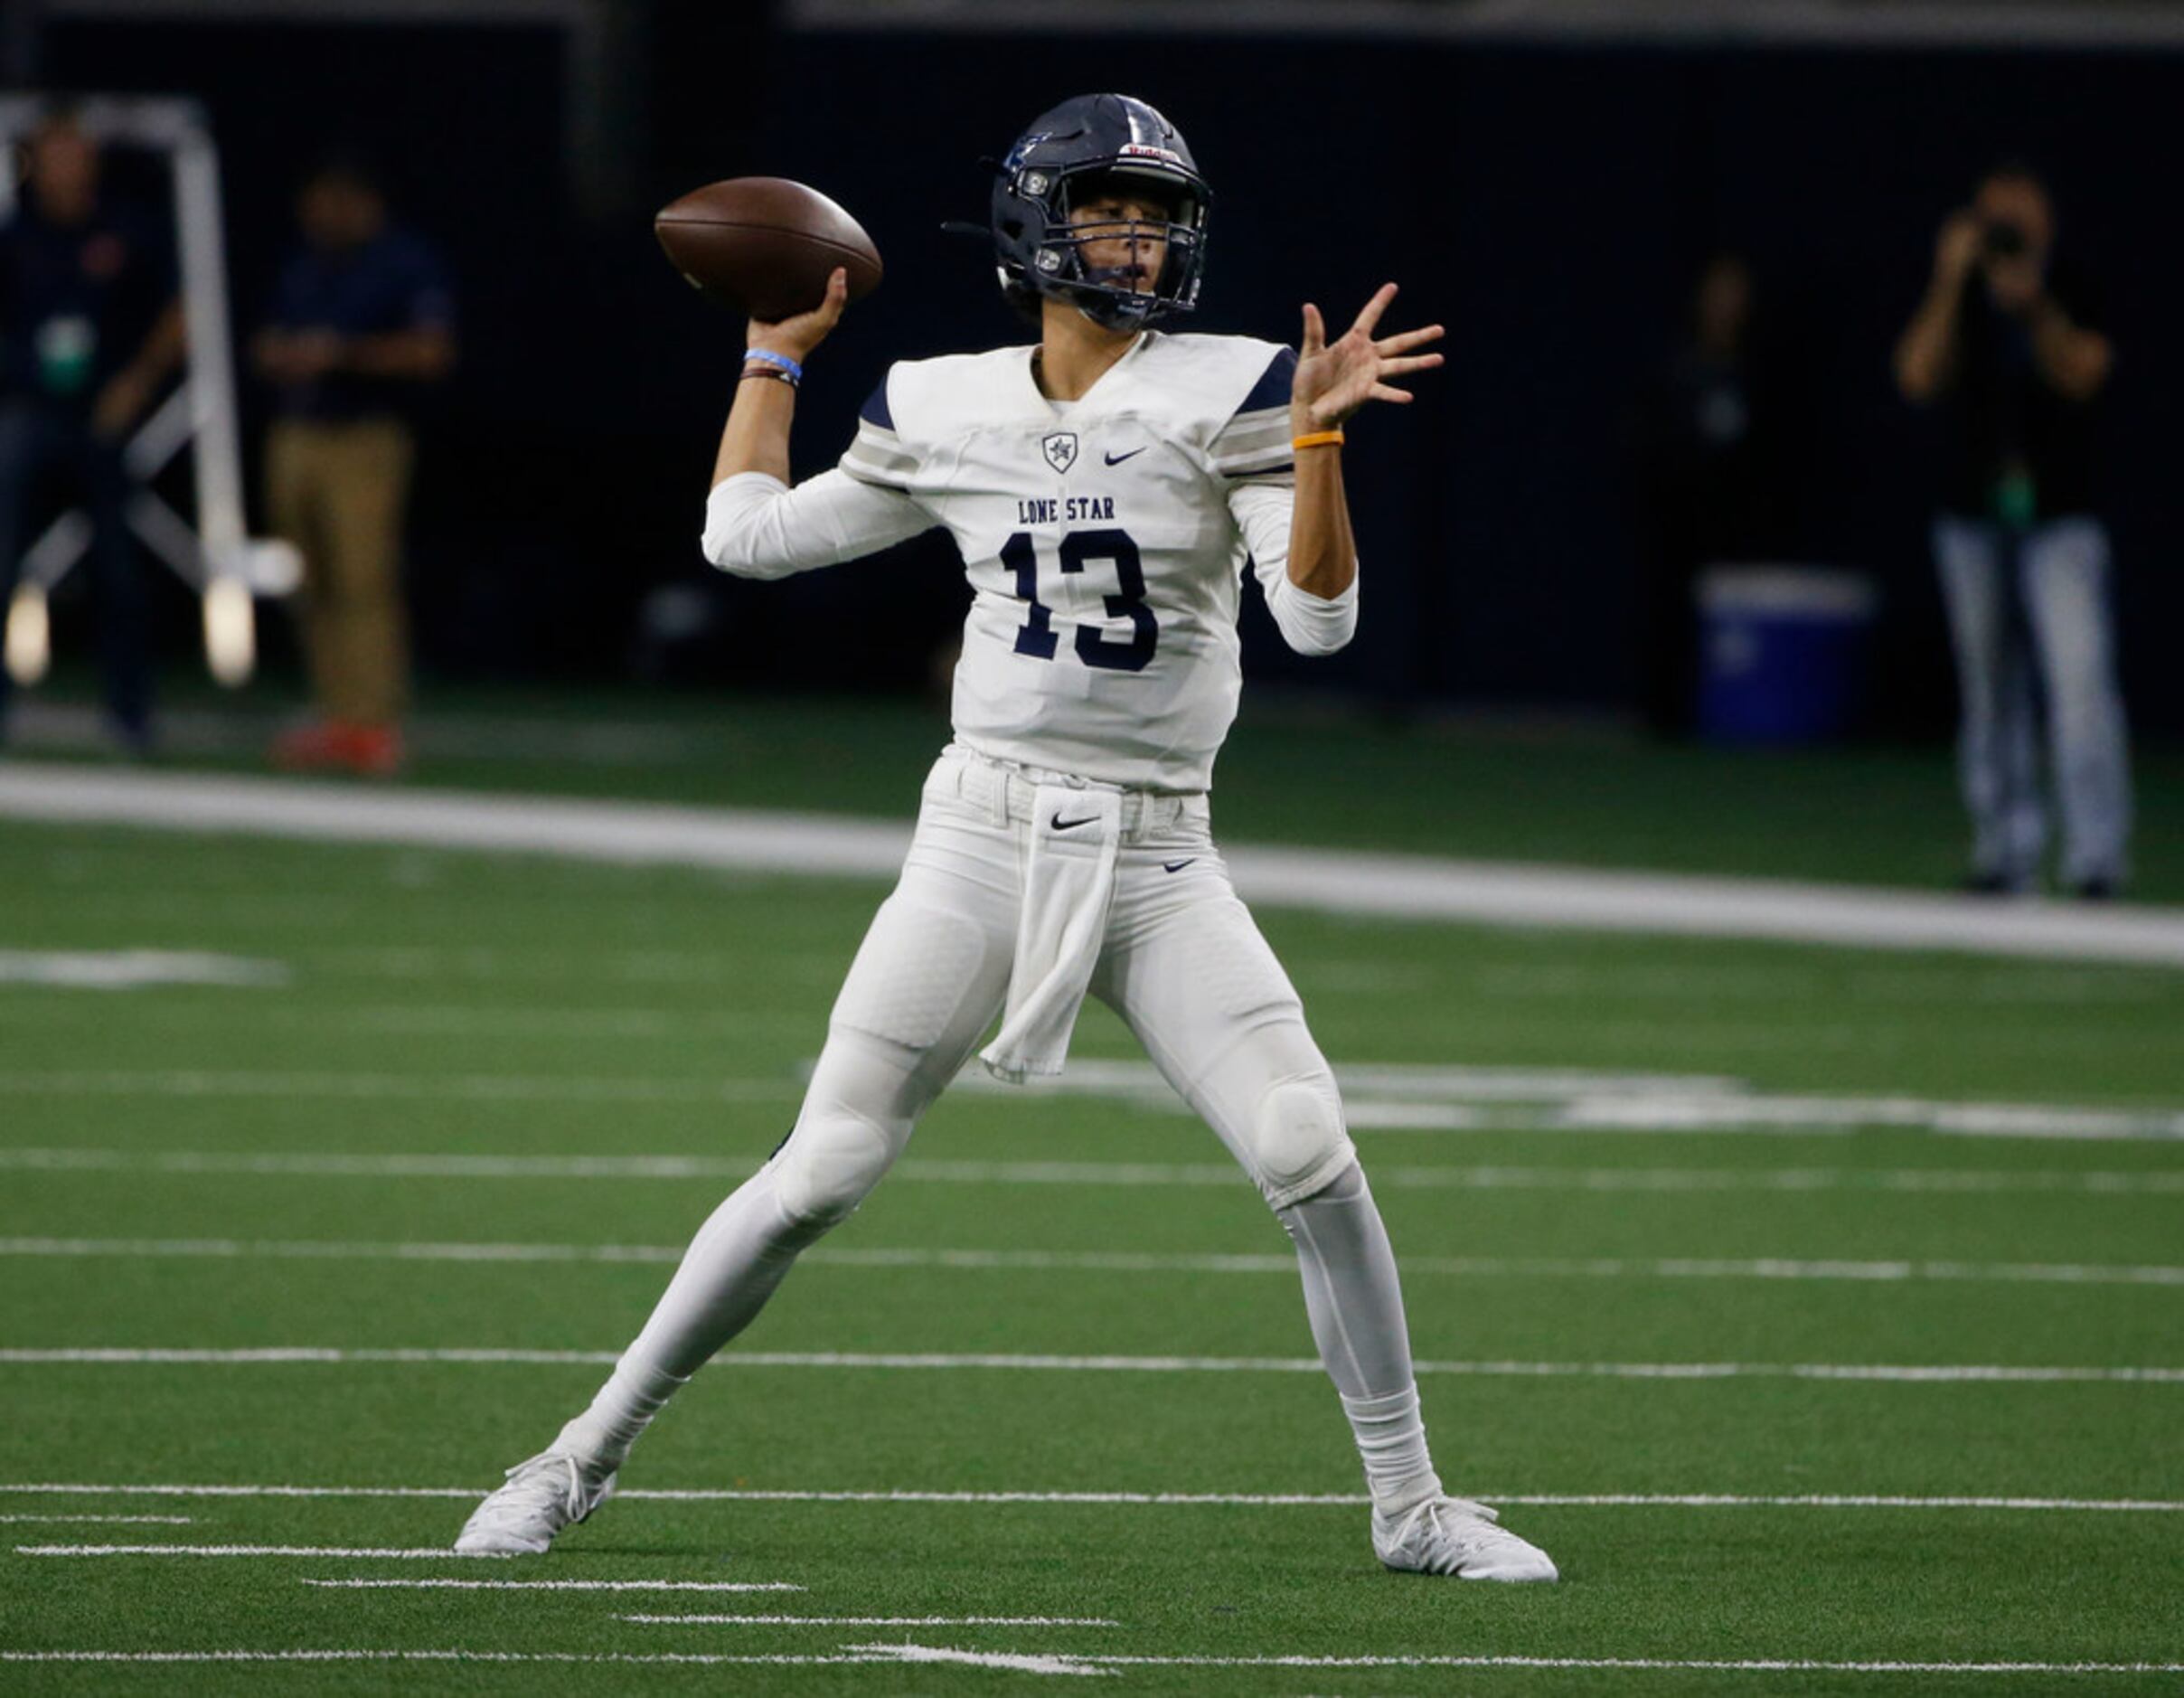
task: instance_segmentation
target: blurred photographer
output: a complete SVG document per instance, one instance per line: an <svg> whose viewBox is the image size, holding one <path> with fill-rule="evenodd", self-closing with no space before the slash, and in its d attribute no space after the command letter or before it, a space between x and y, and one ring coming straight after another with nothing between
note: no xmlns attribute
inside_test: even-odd
<svg viewBox="0 0 2184 1698"><path fill-rule="evenodd" d="M273 531L299 548L305 562L301 615L317 718L276 741L271 759L284 769L351 770L367 777L391 777L402 768L410 678L409 627L401 579L403 537L416 446L412 417L428 391L447 378L457 354L452 293L438 250L393 218L385 190L369 163L351 154L332 154L311 171L296 199L300 243L279 272L270 317L250 343L251 367L268 388L275 415L266 439L267 507Z"/></svg>
<svg viewBox="0 0 2184 1698"><path fill-rule="evenodd" d="M0 608L6 606L49 497L60 493L82 504L93 525L87 563L97 593L108 731L125 752L145 754L152 745L153 660L147 597L127 520L131 482L124 460L125 445L182 363L185 344L171 255L155 220L105 188L99 145L71 111L55 108L36 125L21 151L24 203L0 229ZM0 722L8 708L10 680L0 669Z"/></svg>
<svg viewBox="0 0 2184 1698"><path fill-rule="evenodd" d="M2055 205L2044 182L2028 168L2006 165L1984 177L1970 207L1953 212L1939 229L1932 282L1895 351L1895 378L1908 401L1939 409L1951 449L1932 535L1958 670L1962 703L1960 776L1974 833L1970 889L2002 894L2035 889L2045 846L2048 817L2040 790L2038 699L2045 696L2048 758L2064 826L2063 881L2087 899L2116 895L2125 876L2131 807L2125 722L2116 676L2110 603L2111 547L2095 504L2095 403L2109 380L2114 356L2081 279L2057 253Z"/></svg>

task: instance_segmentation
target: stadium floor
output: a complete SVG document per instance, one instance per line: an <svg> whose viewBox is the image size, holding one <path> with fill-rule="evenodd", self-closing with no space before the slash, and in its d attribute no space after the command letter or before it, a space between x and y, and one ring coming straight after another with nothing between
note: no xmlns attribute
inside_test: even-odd
<svg viewBox="0 0 2184 1698"><path fill-rule="evenodd" d="M617 1500L544 1560L464 1563L440 1553L475 1495L586 1397L715 1198L779 1138L876 884L14 823L0 834L0 1686L20 1691L739 1690L884 1693L1031 1690L1074 1677L1171 1693L2173 1692L2184 1675L2184 1463L2176 1402L2184 1396L2184 976L2173 970L1263 914L1339 1071L1401 1255L1438 1462L1563 1564L1560 1587L1506 1590L1386 1575L1370 1560L1353 1455L1311 1349L1283 1236L1206 1131L1151 1086L1116 1022L1089 1014L1065 1090L958 1090L930 1116L899 1171L648 1437ZM915 784L907 738L860 781ZM753 764L744 788L777 784L795 747ZM1867 854L1906 862L1894 826Z"/></svg>
<svg viewBox="0 0 2184 1698"><path fill-rule="evenodd" d="M780 1137L877 883L8 822L0 847L0 1677L10 1692L1002 1692L1079 1678L1174 1693L2175 1692L2183 1677L2184 974L2173 969L1261 912L1330 1052L1402 1259L1437 1461L1565 1567L1554 1589L1475 1587L1382 1573L1369 1555L1353 1451L1314 1361L1281 1231L1104 1011L1087 1014L1065 1090L949 1092L893 1177L645 1439L622 1496L541 1561L460 1562L441 1552L474 1496L584 1400L705 1212ZM1223 768L1222 835L1606 865L1947 885L1955 849L1946 759L1923 750L1774 759L1580 739L1399 731L1274 717L1246 725ZM937 733L928 715L825 703L574 712L500 698L425 722L419 785L904 815ZM2148 756L2141 891L2184 897L2174 756ZM228 711L174 713L174 766L253 766L265 720ZM33 716L26 744L74 755L95 723Z"/></svg>

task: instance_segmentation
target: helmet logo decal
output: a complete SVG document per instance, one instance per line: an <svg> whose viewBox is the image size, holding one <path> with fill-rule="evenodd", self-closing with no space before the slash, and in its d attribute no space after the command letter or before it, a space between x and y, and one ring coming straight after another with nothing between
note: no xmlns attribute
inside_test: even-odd
<svg viewBox="0 0 2184 1698"><path fill-rule="evenodd" d="M1056 432L1042 438L1040 448L1043 458L1057 474L1068 473L1078 457L1078 439L1074 432Z"/></svg>

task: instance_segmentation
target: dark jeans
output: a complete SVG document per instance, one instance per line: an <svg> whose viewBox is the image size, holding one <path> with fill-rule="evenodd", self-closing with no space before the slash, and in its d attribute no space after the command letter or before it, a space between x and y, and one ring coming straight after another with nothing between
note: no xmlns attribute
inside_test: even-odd
<svg viewBox="0 0 2184 1698"><path fill-rule="evenodd" d="M1943 514L1935 524L1934 541L1956 656L1963 706L1960 778L1974 828L1973 871L2014 885L2030 885L2038 872L2048 831L2038 759L2044 730L2048 775L2064 825L2063 877L2072 884L2125 878L2132 804L2126 722L2117 678L2110 594L2111 554L2106 528L2090 515L2055 518L2016 536L1991 524Z"/></svg>
<svg viewBox="0 0 2184 1698"><path fill-rule="evenodd" d="M51 478L85 506L95 528L88 559L99 601L100 642L108 708L119 731L131 741L142 741L149 728L152 684L146 589L125 519L130 486L118 444L98 438L85 420L33 401L10 400L0 403L0 608L13 599L24 552L35 539L31 531L35 496ZM0 667L0 714L7 706L12 682Z"/></svg>

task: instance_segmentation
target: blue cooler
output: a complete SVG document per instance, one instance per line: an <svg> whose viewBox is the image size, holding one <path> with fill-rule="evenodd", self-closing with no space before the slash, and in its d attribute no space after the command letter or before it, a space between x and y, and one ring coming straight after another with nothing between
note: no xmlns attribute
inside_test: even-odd
<svg viewBox="0 0 2184 1698"><path fill-rule="evenodd" d="M1696 590L1700 627L1699 731L1709 742L1746 745L1792 745L1826 741L1850 731L1864 699L1870 641L1879 599L1872 581L1862 574L1836 569L1789 566L1718 566L1701 574Z"/></svg>

